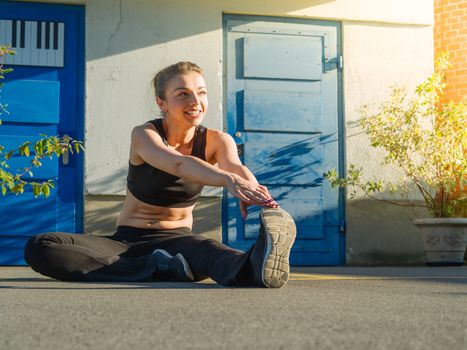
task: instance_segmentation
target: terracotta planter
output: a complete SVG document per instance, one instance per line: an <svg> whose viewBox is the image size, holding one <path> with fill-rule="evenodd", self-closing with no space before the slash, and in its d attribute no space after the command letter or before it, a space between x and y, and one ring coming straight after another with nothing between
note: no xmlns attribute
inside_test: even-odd
<svg viewBox="0 0 467 350"><path fill-rule="evenodd" d="M418 219L414 221L415 225L420 229L424 246L426 263L428 265L462 265L464 262L464 256L466 248L467 232L467 218L426 218L422 219Z"/></svg>

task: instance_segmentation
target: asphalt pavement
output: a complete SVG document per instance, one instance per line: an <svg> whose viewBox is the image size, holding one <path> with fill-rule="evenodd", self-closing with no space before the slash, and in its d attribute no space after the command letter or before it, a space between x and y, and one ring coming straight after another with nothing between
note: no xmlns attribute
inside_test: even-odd
<svg viewBox="0 0 467 350"><path fill-rule="evenodd" d="M457 267L385 267L363 268L344 267L336 268L295 268L288 284L280 289L240 288L227 288L219 286L210 280L198 283L73 283L56 281L40 275L26 267L0 267L0 350L27 349L65 350L70 349L269 349L373 349L450 349L467 349L467 266Z"/></svg>

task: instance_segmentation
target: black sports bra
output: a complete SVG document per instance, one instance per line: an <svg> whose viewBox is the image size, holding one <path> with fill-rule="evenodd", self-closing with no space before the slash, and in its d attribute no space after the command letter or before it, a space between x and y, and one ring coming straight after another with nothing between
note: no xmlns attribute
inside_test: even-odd
<svg viewBox="0 0 467 350"><path fill-rule="evenodd" d="M202 191L203 185L186 182L180 178L165 172L146 163L139 165L133 165L129 162L129 169L127 179L127 185L128 189L136 198L145 203L165 207L171 207L178 208L190 206L194 204ZM200 124L195 131L191 156L205 160L205 152L207 129ZM168 145L161 118L150 121L155 127L167 147Z"/></svg>

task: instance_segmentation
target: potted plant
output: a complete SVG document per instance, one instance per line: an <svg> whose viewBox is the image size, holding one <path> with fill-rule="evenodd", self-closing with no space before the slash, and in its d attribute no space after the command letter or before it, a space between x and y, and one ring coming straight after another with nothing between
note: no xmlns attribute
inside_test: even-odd
<svg viewBox="0 0 467 350"><path fill-rule="evenodd" d="M431 217L415 219L415 224L421 229L425 251L426 264L441 265L463 264L466 245L467 223L467 110L463 103L455 103L447 100L444 94L446 70L450 67L448 54L443 54L436 61L434 73L416 88L410 97L405 88L392 87L390 99L380 104L373 113L368 106L362 107L360 125L369 138L371 147L382 149L386 153L382 164L400 169L402 175L400 180L396 183L387 182L381 179L371 180L363 180L362 169L350 164L346 178L340 178L335 169L326 173L325 178L330 182L332 187L351 188L350 197L362 190L365 195L397 205L425 207ZM375 193L385 191L413 200L403 201L377 198ZM420 194L414 197L410 194L414 191Z"/></svg>

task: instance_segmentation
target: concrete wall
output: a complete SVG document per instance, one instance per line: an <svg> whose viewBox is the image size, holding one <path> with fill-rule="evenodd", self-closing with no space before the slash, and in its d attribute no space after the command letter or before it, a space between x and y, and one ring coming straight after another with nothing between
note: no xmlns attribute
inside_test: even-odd
<svg viewBox="0 0 467 350"><path fill-rule="evenodd" d="M167 65L180 60L192 60L204 68L209 91L209 112L204 123L210 127L223 129L223 81L222 60L223 54L222 13L338 20L342 22L344 58L343 84L344 114L346 129L346 162L364 165L370 174L383 172L379 165L379 155L369 151L367 141L353 126L359 116L356 111L362 104L386 98L389 85L400 84L415 85L431 72L433 60L433 3L427 0L347 0L273 1L267 0L245 1L211 0L200 1L178 0L90 0L72 2L86 4L86 147L86 192L91 195L124 195L128 157L130 129L135 125L152 118L158 114L149 82L157 71ZM419 239L410 222L410 213L357 198L347 204L347 260L348 264L407 263L421 262L421 247Z"/></svg>

